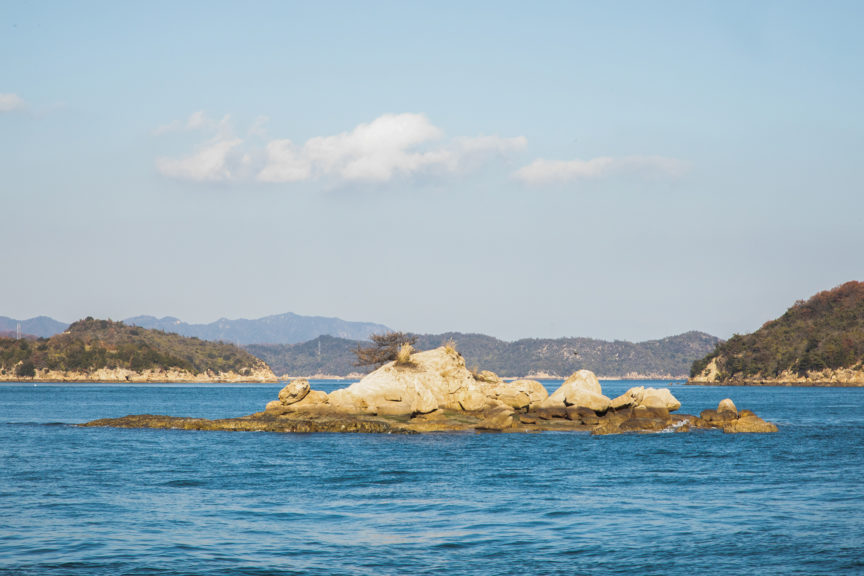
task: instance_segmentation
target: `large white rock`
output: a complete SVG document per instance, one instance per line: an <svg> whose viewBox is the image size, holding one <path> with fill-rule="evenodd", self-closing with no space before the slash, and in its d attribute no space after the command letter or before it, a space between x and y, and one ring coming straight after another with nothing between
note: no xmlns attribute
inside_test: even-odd
<svg viewBox="0 0 864 576"><path fill-rule="evenodd" d="M328 406L335 411L351 413L388 414L415 414L431 412L439 408L465 410L463 402L473 409L482 409L479 399L485 397L480 386L466 366L463 357L451 347L441 347L436 349L412 354L410 366L396 366L394 362L386 364L345 389L337 390L328 395Z"/></svg>
<svg viewBox="0 0 864 576"><path fill-rule="evenodd" d="M611 401L603 395L601 385L593 372L586 370L579 370L573 374L554 392L540 405L545 408L572 406L582 407L599 406L598 411L604 411L608 409Z"/></svg>

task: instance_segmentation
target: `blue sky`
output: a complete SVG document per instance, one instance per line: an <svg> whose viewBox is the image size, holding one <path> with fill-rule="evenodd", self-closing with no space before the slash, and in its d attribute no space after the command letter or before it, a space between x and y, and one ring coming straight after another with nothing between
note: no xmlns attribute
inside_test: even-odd
<svg viewBox="0 0 864 576"><path fill-rule="evenodd" d="M641 340L697 329L723 336L754 330L797 300L851 279L864 280L864 150L862 4L857 2L427 2L7 2L0 12L0 186L5 242L0 314L21 318L44 314L68 321L87 315L121 318L139 314L172 315L194 322L292 312L374 321L417 332L472 331L506 337L584 336Z"/></svg>

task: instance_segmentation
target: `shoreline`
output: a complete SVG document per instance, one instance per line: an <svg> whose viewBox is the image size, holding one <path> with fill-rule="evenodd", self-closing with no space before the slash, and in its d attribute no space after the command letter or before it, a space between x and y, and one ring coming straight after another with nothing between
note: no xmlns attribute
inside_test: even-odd
<svg viewBox="0 0 864 576"><path fill-rule="evenodd" d="M825 381L804 382L786 381L744 381L718 382L696 381L688 380L684 383L689 386L725 386L748 387L784 387L788 388L795 387L805 388L812 387L819 387L826 388L830 387L843 388L864 388L864 382L847 382Z"/></svg>

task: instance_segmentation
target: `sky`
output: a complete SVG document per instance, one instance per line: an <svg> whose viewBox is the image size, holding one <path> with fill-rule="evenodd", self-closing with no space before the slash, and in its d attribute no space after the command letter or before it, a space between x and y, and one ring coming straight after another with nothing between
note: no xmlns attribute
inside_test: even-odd
<svg viewBox="0 0 864 576"><path fill-rule="evenodd" d="M839 1L387 2L31 2L4 0L0 16L0 204L5 248L0 253L0 314L21 319L43 314L68 322L88 315L118 319L146 313L199 322L293 312L375 322L413 332L481 332L505 339L574 336L640 341L698 329L723 338L755 330L797 301L850 280L864 280L864 80L864 3Z"/></svg>

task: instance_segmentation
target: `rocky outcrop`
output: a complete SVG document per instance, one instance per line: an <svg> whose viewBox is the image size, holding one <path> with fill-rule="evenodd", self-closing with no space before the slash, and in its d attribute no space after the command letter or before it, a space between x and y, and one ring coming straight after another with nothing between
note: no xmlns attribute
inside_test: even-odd
<svg viewBox="0 0 864 576"><path fill-rule="evenodd" d="M235 419L210 420L143 415L91 422L89 426L108 426L299 432L324 431L383 432L496 431L502 432L583 431L598 434L661 432L680 432L696 429L721 429L727 432L769 432L777 429L748 411L738 413L731 401L723 400L717 410L705 411L702 417L670 414L681 406L668 389L634 388L613 401L603 395L599 381L593 373L584 370L574 373L550 396L539 382L531 380L504 381L491 372L473 373L467 369L461 355L450 346L412 354L408 361L387 364L350 386L327 394L309 388L308 380L293 380L281 390L277 399L267 404L265 411Z"/></svg>

